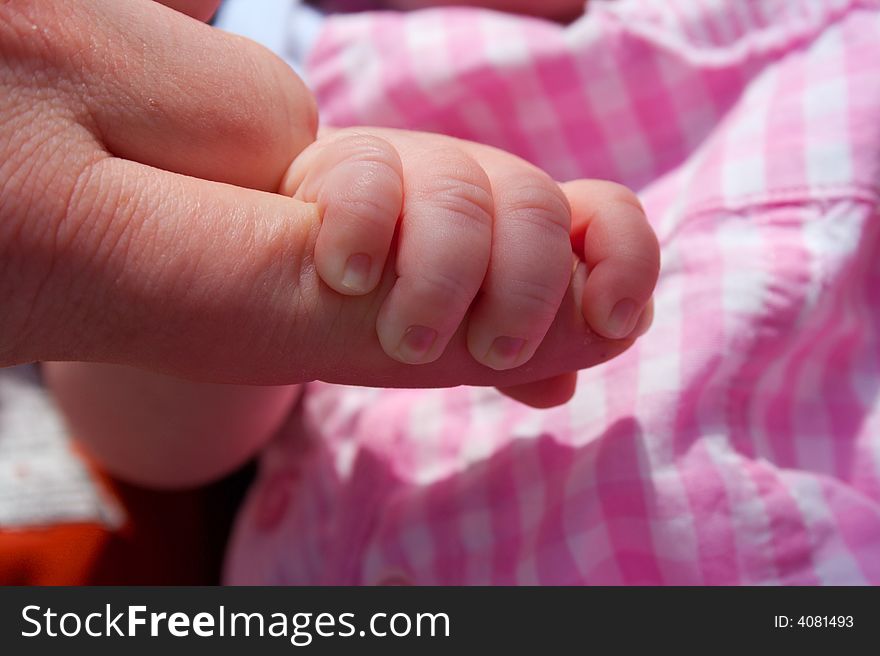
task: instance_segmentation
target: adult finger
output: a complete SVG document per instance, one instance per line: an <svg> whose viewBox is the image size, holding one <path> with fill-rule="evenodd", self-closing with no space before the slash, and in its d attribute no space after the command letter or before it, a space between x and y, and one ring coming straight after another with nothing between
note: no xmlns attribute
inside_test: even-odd
<svg viewBox="0 0 880 656"><path fill-rule="evenodd" d="M20 45L28 50L20 65L34 67L33 83L45 86L47 78L65 93L67 106L110 154L174 172L248 187L274 191L291 160L314 138L317 120L314 101L303 83L283 61L255 42L211 28L151 0L91 0L61 0L4 4L10 20L21 27ZM28 24L41 28L27 32Z"/></svg>

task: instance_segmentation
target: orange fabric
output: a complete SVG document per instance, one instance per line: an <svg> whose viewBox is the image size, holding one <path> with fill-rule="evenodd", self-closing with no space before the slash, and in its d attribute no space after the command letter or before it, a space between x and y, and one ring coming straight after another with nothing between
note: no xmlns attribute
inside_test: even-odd
<svg viewBox="0 0 880 656"><path fill-rule="evenodd" d="M88 524L71 524L41 529L15 530L0 530L0 585L77 585L87 582L95 560L107 538L107 531L100 526Z"/></svg>
<svg viewBox="0 0 880 656"><path fill-rule="evenodd" d="M221 563L230 524L249 477L246 473L235 475L216 484L195 490L182 492L158 492L135 487L102 476L92 469L124 509L127 519L124 526L115 531L96 523L69 524L19 530L0 530L0 585L184 585L215 584L219 582Z"/></svg>

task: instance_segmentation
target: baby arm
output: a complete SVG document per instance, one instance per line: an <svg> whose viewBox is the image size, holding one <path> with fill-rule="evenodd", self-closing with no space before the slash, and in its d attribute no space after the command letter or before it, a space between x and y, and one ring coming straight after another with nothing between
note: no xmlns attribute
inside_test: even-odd
<svg viewBox="0 0 880 656"><path fill-rule="evenodd" d="M449 349L466 348L480 364L499 371L524 366L542 344L566 295L573 295L590 329L607 339L602 350L610 358L626 349L651 321L650 299L660 266L657 242L634 195L620 185L598 181L581 181L558 185L537 168L498 150L442 136L390 130L365 129L330 132L299 155L282 184L282 192L316 205L322 220L314 243L313 260L321 280L338 293L327 296L328 314L347 303L358 304L361 323L389 357L413 365L428 366ZM283 421L299 393L297 386L263 387L203 384L114 365L48 363L46 377L74 434L112 473L139 483L163 487L189 486L217 478L239 466L263 446ZM564 403L573 392L574 373L501 390L535 407ZM345 368L345 355L328 349L324 356Z"/></svg>
<svg viewBox="0 0 880 656"><path fill-rule="evenodd" d="M300 385L272 387L199 383L121 365L53 362L44 364L44 377L74 436L110 473L130 482L152 487L173 488L193 486L217 479L241 466L261 448L281 425L300 393Z"/></svg>

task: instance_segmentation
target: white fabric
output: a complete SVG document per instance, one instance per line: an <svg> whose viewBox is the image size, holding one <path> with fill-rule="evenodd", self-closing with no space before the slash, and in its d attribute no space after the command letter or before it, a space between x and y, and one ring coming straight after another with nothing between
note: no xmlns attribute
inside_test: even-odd
<svg viewBox="0 0 880 656"><path fill-rule="evenodd" d="M220 9L214 23L215 27L249 38L265 46L286 61L300 76L304 77L304 63L320 32L324 21L324 16L320 11L297 0L225 0Z"/></svg>

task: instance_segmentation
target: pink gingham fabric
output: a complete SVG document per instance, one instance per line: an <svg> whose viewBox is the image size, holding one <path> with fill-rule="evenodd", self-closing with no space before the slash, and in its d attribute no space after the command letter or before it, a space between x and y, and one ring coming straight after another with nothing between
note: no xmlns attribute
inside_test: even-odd
<svg viewBox="0 0 880 656"><path fill-rule="evenodd" d="M236 529L226 569L231 583L375 584L880 584L880 5L867 0L622 0L591 3L583 18L567 26L469 8L329 16L307 67L327 125L371 124L439 131L499 146L531 160L559 179L594 177L614 179L638 190L662 244L663 264L653 329L619 359L581 373L577 396L565 406L544 412L525 408L489 389L383 390L311 384L287 432L268 449Z"/></svg>

